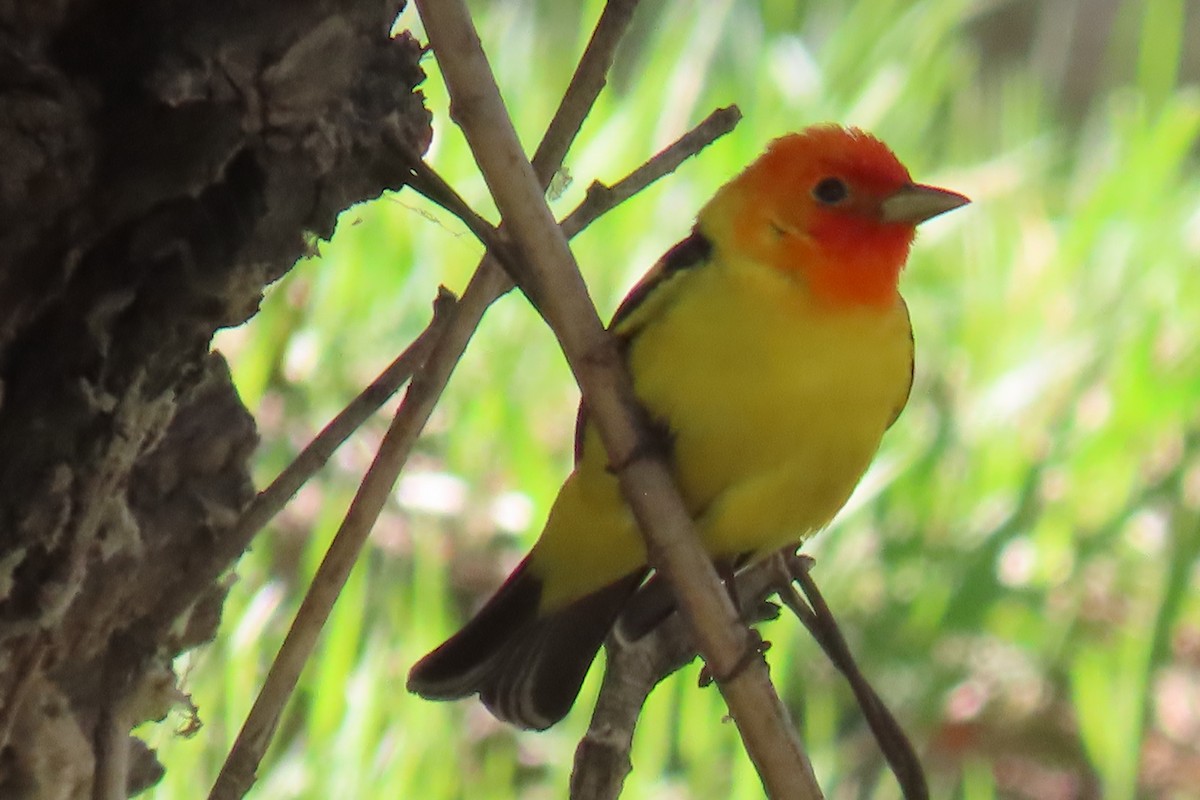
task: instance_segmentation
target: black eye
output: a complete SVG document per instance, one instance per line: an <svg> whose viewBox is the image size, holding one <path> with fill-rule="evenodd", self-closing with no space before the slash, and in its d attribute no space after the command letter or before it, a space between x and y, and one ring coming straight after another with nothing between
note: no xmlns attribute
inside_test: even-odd
<svg viewBox="0 0 1200 800"><path fill-rule="evenodd" d="M844 181L835 177L828 177L819 181L812 190L813 197L818 201L827 205L835 205L846 199L850 193Z"/></svg>

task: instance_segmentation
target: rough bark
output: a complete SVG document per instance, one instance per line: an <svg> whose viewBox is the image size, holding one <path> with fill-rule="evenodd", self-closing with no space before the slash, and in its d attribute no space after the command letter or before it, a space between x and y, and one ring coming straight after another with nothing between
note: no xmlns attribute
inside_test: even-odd
<svg viewBox="0 0 1200 800"><path fill-rule="evenodd" d="M0 0L0 797L90 797L97 781L127 780L129 792L155 780L158 768L145 748L125 749L130 726L163 712L177 696L170 661L181 651L213 636L226 586L217 580L190 596L177 596L178 576L200 568L216 574L210 553L253 493L246 464L256 441L253 420L239 402L221 358L208 352L213 332L252 316L265 285L283 275L317 237L327 237L344 207L403 185L405 170L385 143L388 130L422 153L430 140L429 120L418 91L420 46L409 36L387 36L398 9L392 2L227 0L199 3L182 0Z"/></svg>

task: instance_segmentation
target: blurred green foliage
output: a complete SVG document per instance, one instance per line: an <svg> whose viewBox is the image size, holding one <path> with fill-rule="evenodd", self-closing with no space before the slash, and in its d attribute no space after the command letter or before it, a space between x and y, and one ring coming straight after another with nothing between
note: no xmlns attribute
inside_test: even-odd
<svg viewBox="0 0 1200 800"><path fill-rule="evenodd" d="M1200 94L1184 70L1194 59L1197 9L1177 0L1042 3L959 0L846 0L830 3L668 0L641 8L613 79L567 162L572 181L552 205L565 214L593 179L616 180L716 106L738 102L746 118L735 132L577 238L575 250L603 315L664 249L686 233L700 204L776 135L825 119L860 125L883 137L919 178L969 193L976 204L924 227L904 280L919 349L913 399L848 508L811 546L821 583L867 673L910 732L928 767L935 798L1200 798L1200 300ZM508 296L490 310L331 619L251 796L259 798L495 798L564 796L573 748L590 715L598 668L569 719L545 735L518 734L494 722L475 702L436 705L406 695L402 684L410 663L454 628L527 549L569 464L576 391L552 337L520 296ZM267 482L319 427L423 327L438 283L461 290L481 251L457 221L406 191L344 212L335 238L273 288L256 319L217 338L264 433L259 479ZM150 798L196 798L211 782L387 420L381 416L348 445L242 560L218 641L178 664L205 726L191 739L175 734L187 715L145 729L169 770ZM626 797L755 798L762 792L715 690L698 690L690 667L654 692L639 726ZM792 618L768 625L773 674L797 721L829 798L898 797L849 693ZM477 22L519 131L531 149L551 114L602 3L476 2ZM430 160L483 214L495 215L461 137L450 121L435 61L424 88L436 122ZM1092 49L1038 50L1066 13ZM399 25L420 26L410 9Z"/></svg>

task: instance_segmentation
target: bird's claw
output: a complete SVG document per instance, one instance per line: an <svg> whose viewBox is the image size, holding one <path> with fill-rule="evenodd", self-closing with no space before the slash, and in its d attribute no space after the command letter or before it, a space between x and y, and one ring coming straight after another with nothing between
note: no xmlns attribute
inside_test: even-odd
<svg viewBox="0 0 1200 800"><path fill-rule="evenodd" d="M719 684L728 682L739 676L750 664L756 658L760 658L769 650L772 645L770 641L764 640L756 630L750 629L749 641L738 661L725 674L719 675L714 674L707 664L702 667L699 675L698 684L700 688L704 688L715 682Z"/></svg>

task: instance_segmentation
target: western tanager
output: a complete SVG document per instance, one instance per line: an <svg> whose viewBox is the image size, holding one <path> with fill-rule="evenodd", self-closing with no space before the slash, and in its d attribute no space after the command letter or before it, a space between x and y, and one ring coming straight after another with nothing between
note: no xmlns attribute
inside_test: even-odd
<svg viewBox="0 0 1200 800"><path fill-rule="evenodd" d="M913 183L907 170L881 141L858 130L823 124L773 141L764 154L720 190L700 211L692 234L669 251L628 295L609 327L623 346L636 393L652 417L666 430L674 475L706 551L727 564L798 542L829 523L851 493L908 398L913 370L913 340L906 306L898 292L898 280L919 223L969 202L961 194ZM544 729L566 715L607 632L649 572L643 540L621 496L598 435L581 408L575 469L562 485L539 541L498 591L462 629L412 668L407 688L430 699L456 699L476 693L495 715L524 728Z"/></svg>

